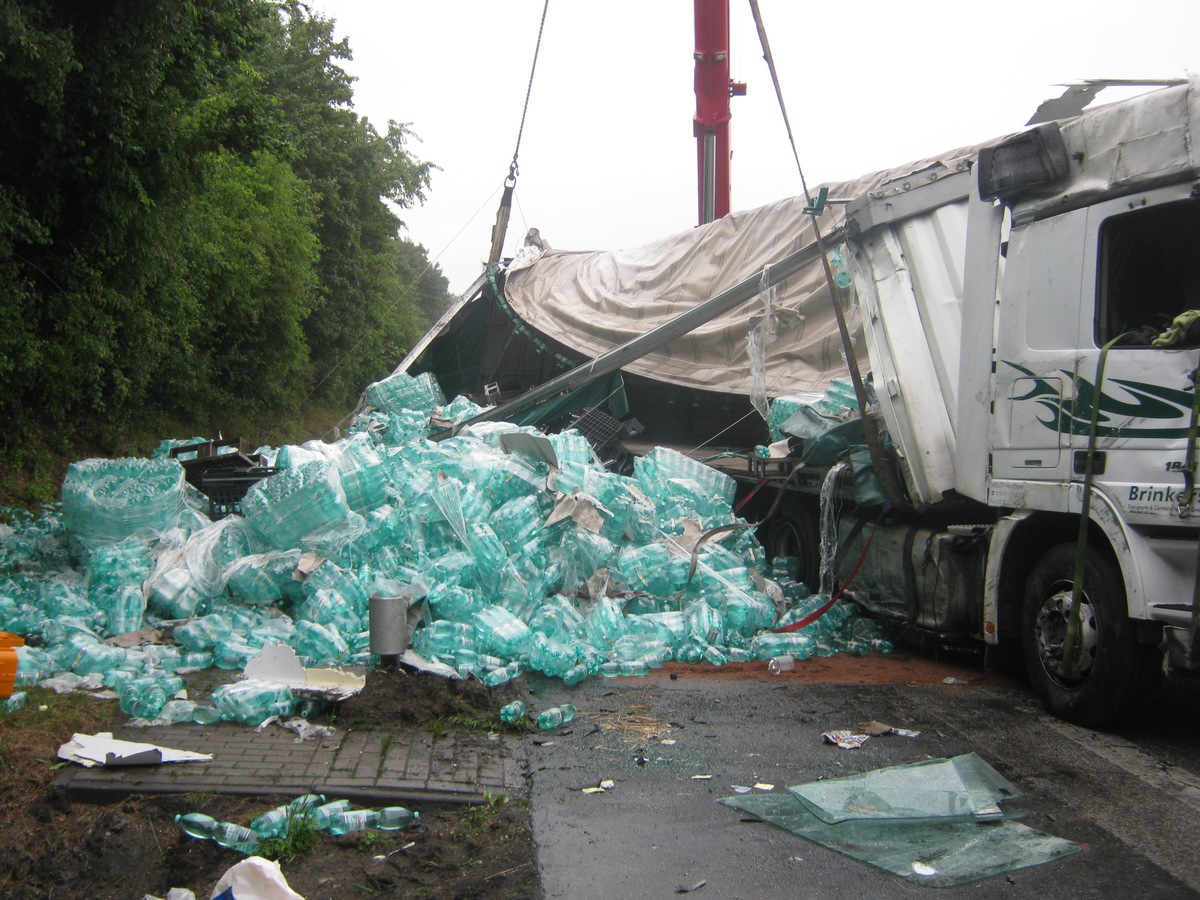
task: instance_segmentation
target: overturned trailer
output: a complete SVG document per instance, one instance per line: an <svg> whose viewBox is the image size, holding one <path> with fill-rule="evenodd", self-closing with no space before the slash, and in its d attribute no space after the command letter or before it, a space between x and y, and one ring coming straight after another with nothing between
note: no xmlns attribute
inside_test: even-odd
<svg viewBox="0 0 1200 900"><path fill-rule="evenodd" d="M508 264L491 268L399 366L404 372L433 372L446 389L491 405L479 418L550 426L638 421L638 429L593 428L608 441L645 431L622 446L666 445L709 460L739 480L747 515L763 517L762 535L770 556L796 558L802 575L815 582L822 538L842 537L835 570L856 601L884 616L933 633L973 637L993 648L1020 647L1027 670L1052 712L1089 725L1127 713L1167 659L1176 668L1195 668L1197 531L1195 522L1200 296L1199 84L1193 80L982 145L828 187L828 203L789 198L635 250L577 253L548 249L535 235ZM868 386L851 397L881 429L883 452L859 453L861 421L832 422L827 396L857 356ZM821 528L817 494L834 468L856 474L833 482L838 524ZM900 492L863 489L872 464L891 468ZM848 326L848 344L839 333L835 302Z"/></svg>

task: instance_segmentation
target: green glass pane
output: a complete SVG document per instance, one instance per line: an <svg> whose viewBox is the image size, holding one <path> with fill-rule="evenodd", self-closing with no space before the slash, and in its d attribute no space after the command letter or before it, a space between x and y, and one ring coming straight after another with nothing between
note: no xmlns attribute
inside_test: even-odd
<svg viewBox="0 0 1200 900"><path fill-rule="evenodd" d="M976 754L970 753L951 759L936 759L871 771L863 774L799 785L789 789L821 820L831 824L852 820L891 821L931 820L935 822L957 819L975 820L1001 818L1003 814L998 805L1002 801L1019 797L1020 792Z"/></svg>
<svg viewBox="0 0 1200 900"><path fill-rule="evenodd" d="M958 821L934 825L918 822L880 824L872 821L847 821L837 825L823 822L793 793L735 796L718 802L782 828L795 835L922 885L948 887L1052 861L1079 851L1075 843L1048 835L1008 819L984 822Z"/></svg>

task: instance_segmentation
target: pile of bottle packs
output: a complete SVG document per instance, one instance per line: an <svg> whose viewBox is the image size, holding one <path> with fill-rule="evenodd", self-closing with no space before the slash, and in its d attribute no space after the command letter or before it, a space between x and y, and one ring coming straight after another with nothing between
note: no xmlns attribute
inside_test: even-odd
<svg viewBox="0 0 1200 900"><path fill-rule="evenodd" d="M572 683L594 676L639 675L670 660L713 663L887 649L875 625L846 602L799 632L780 636L770 630L818 603L780 562L770 569L752 530L732 513L735 484L726 474L670 449L658 448L637 459L631 477L605 470L585 437L574 430L551 434L499 422L469 425L445 440L430 441L431 424L468 419L480 409L461 396L447 404L433 379L398 374L368 388L367 405L340 440L258 450L259 457L281 470L250 487L238 514L210 521L204 497L188 484L170 449L186 442L165 440L152 459L87 460L70 466L60 503L36 515L8 510L11 525L0 527L0 630L32 637L19 656L17 684L100 682L116 691L126 712L148 720L252 720L287 714L295 700L276 686L232 686L201 708L178 700L178 672L211 666L240 670L269 643L289 644L306 665L375 664L370 648L368 598L403 596L422 612L411 643L418 654L494 685L531 670ZM105 639L148 627L171 640L113 643Z"/></svg>

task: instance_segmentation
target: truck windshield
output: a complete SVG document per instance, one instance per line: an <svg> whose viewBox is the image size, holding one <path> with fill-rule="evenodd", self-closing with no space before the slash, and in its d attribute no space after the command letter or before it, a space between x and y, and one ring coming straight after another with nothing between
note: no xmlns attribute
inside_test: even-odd
<svg viewBox="0 0 1200 900"><path fill-rule="evenodd" d="M1099 347L1118 335L1129 333L1118 342L1120 346L1162 348L1200 345L1200 202L1187 200L1113 216L1102 224L1098 298L1095 340Z"/></svg>

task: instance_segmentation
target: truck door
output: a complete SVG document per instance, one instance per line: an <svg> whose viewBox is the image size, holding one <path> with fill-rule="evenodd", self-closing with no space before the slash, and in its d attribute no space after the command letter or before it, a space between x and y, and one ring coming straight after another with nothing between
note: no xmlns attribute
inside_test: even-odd
<svg viewBox="0 0 1200 900"><path fill-rule="evenodd" d="M1200 203L1189 183L1099 203L1088 209L1083 291L1093 315L1082 322L1080 368L1076 375L1076 400L1071 417L1074 469L1081 472L1093 402L1099 402L1095 473L1096 485L1105 491L1131 523L1162 524L1177 518L1184 482L1183 470L1192 412L1192 373L1200 362ZM1103 382L1096 391L1096 368L1101 346L1115 339L1106 363ZM1197 321L1188 326L1193 313Z"/></svg>
<svg viewBox="0 0 1200 900"><path fill-rule="evenodd" d="M1074 385L1081 316L1081 254L1087 222L1086 210L1079 210L1013 229L1009 239L997 321L994 400L991 502L995 505L1065 510L1066 497L1060 486L1069 480L1070 419L1068 411Z"/></svg>

